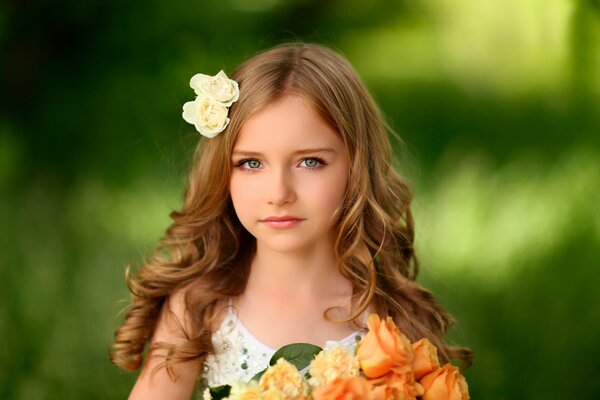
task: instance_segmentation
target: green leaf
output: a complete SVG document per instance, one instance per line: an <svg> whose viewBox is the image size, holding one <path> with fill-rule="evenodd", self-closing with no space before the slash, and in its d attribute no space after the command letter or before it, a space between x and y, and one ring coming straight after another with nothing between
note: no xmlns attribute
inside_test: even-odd
<svg viewBox="0 0 600 400"><path fill-rule="evenodd" d="M263 369L263 370L259 372L252 377L251 381L259 381L262 376L266 371L266 369Z"/></svg>
<svg viewBox="0 0 600 400"><path fill-rule="evenodd" d="M283 358L295 366L299 371L307 367L317 354L323 350L320 347L306 343L296 343L281 347L275 353L268 364L273 365L281 358Z"/></svg>
<svg viewBox="0 0 600 400"><path fill-rule="evenodd" d="M212 400L220 400L225 398L229 396L231 388L231 386L229 385L222 385L220 386L212 387L210 388L210 392Z"/></svg>

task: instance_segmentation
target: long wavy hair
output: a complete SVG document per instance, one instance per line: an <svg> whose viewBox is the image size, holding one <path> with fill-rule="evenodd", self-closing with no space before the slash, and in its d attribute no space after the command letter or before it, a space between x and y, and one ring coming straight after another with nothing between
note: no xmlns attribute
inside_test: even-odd
<svg viewBox="0 0 600 400"><path fill-rule="evenodd" d="M413 342L425 336L435 345L442 360L456 359L469 366L472 354L468 349L445 345L444 336L453 319L436 301L431 293L417 284L418 264L414 249L414 224L410 206L413 191L393 167L393 154L388 136L390 132L377 106L360 78L345 58L329 48L315 44L293 43L278 46L254 56L241 65L231 76L240 85L240 98L229 108L231 122L225 131L211 139L202 138L196 148L181 210L170 213L172 221L156 250L135 273L127 275L127 284L133 298L123 321L115 333L115 341L110 350L111 362L126 370L137 370L142 364L144 350L153 334L160 311L175 291L185 290L184 303L191 320L191 328L185 331L186 342L179 345L158 343L152 348L168 348L160 367L169 367L179 362L194 361L201 363L213 350L211 339L220 305L227 299L243 293L249 274L249 267L256 248L255 239L243 228L234 211L228 189L231 169L231 154L241 127L257 111L289 95L302 96L338 132L344 143L350 160L348 184L337 224L337 238L335 245L340 271L353 285L353 309L346 321L356 321L368 307L382 316L390 315Z"/></svg>

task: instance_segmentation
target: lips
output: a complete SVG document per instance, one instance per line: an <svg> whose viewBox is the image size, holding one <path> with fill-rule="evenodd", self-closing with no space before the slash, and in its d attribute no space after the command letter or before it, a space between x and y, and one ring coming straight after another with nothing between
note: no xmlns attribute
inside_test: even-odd
<svg viewBox="0 0 600 400"><path fill-rule="evenodd" d="M292 228L302 223L304 219L298 217L292 216L271 216L260 221L262 223L271 228L278 229L285 229Z"/></svg>
<svg viewBox="0 0 600 400"><path fill-rule="evenodd" d="M270 217L263 219L262 222L277 222L288 221L297 220L301 220L303 219L295 216L270 216Z"/></svg>

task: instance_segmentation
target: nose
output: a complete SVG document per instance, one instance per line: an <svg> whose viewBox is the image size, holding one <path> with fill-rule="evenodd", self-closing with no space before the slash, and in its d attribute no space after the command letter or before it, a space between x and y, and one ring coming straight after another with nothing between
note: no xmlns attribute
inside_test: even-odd
<svg viewBox="0 0 600 400"><path fill-rule="evenodd" d="M270 172L268 177L267 192L267 203L273 205L280 206L293 203L296 199L296 195L293 178L292 174L285 168L279 168Z"/></svg>

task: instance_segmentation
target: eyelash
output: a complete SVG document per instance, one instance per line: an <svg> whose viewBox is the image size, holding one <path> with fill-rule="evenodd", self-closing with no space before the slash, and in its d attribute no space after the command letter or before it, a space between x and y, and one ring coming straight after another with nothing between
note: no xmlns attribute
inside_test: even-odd
<svg viewBox="0 0 600 400"><path fill-rule="evenodd" d="M253 158L245 158L238 161L234 164L234 167L239 168L245 170L249 172L253 172L260 168L247 168L243 165L250 161L256 161L260 163L259 159ZM308 160L313 160L318 161L319 165L312 167L301 167L308 171L312 171L320 168L326 165L326 162L322 158L318 157L307 157L303 158L301 162Z"/></svg>

